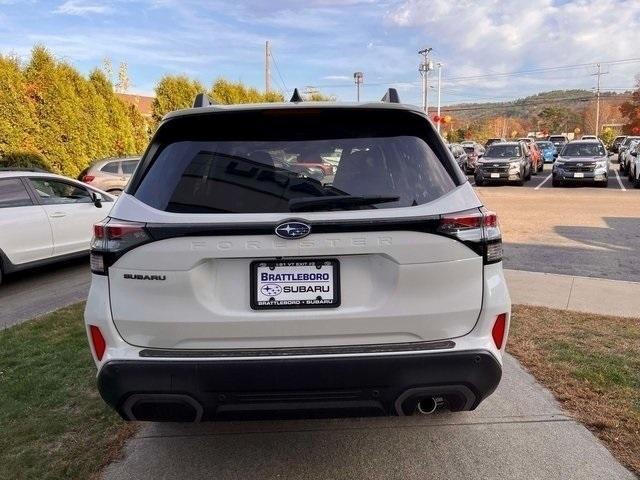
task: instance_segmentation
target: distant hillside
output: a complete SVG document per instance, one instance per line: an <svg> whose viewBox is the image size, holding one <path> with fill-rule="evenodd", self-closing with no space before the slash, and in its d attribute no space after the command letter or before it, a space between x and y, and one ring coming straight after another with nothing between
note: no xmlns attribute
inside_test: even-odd
<svg viewBox="0 0 640 480"><path fill-rule="evenodd" d="M538 115L545 107L564 107L581 114L594 103L595 96L593 91L577 89L573 90L559 90L544 92L526 97L505 102L475 103L464 103L446 106L442 109L445 115L450 115L461 121L480 121L492 117L499 116L525 120L530 120ZM601 92L601 105L611 105L617 107L629 98L630 92L621 93L607 92Z"/></svg>

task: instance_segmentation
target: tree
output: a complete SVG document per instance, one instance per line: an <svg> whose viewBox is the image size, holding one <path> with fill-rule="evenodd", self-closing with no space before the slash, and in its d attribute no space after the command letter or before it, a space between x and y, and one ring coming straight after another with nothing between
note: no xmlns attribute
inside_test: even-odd
<svg viewBox="0 0 640 480"><path fill-rule="evenodd" d="M619 108L621 113L626 120L622 130L626 134L637 134L640 130L640 74L636 78L636 90L633 91L631 100L624 102Z"/></svg>
<svg viewBox="0 0 640 480"><path fill-rule="evenodd" d="M164 115L172 111L192 107L195 96L199 93L205 92L205 87L199 82L182 75L173 76L167 75L160 79L155 88L156 96L153 103L153 112L152 116L157 125Z"/></svg>
<svg viewBox="0 0 640 480"><path fill-rule="evenodd" d="M546 129L552 133L557 133L571 131L582 125L580 115L576 112L566 107L558 106L549 106L551 107L546 107L537 115L541 122L541 127Z"/></svg>
<svg viewBox="0 0 640 480"><path fill-rule="evenodd" d="M3 164L18 166L36 166L67 175L76 176L93 160L109 156L141 153L148 140L148 132L144 118L137 111L133 111L116 97L111 84L102 71L94 71L88 79L71 66L54 58L44 46L36 46L28 63L23 66L17 60L0 56L0 103L3 107L0 116L0 154L3 158Z"/></svg>
<svg viewBox="0 0 640 480"><path fill-rule="evenodd" d="M118 80L116 84L116 91L118 92L125 93L129 90L130 86L130 81L128 71L128 66L126 62L121 62L119 67L118 74Z"/></svg>
<svg viewBox="0 0 640 480"><path fill-rule="evenodd" d="M29 84L27 83L17 59L0 56L0 104L2 108L0 115L0 155L5 155L10 152L25 151L34 151L33 137L38 128L34 103L29 97Z"/></svg>
<svg viewBox="0 0 640 480"><path fill-rule="evenodd" d="M600 139L609 147L612 143L616 136L616 133L612 128L608 127L603 130L601 136L600 134Z"/></svg>
<svg viewBox="0 0 640 480"><path fill-rule="evenodd" d="M592 100L582 113L584 132L590 134L600 135L605 125L615 123L622 123L623 120L620 111L620 102L605 101L601 101L600 110L599 126L600 132L596 132L596 113L597 109L595 100Z"/></svg>
<svg viewBox="0 0 640 480"><path fill-rule="evenodd" d="M310 101L325 102L334 101L337 99L333 96L330 96L322 93L318 91L314 91L305 96L305 101Z"/></svg>
<svg viewBox="0 0 640 480"><path fill-rule="evenodd" d="M233 82L220 78L213 83L209 93L214 102L222 104L264 103L269 102L281 102L285 100L282 95L276 92L271 92L263 93L255 88L247 87L240 82Z"/></svg>

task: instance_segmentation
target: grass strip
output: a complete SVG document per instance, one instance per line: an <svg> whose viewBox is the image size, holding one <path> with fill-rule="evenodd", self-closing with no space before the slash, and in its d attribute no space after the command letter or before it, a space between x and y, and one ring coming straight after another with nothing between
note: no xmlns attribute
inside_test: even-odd
<svg viewBox="0 0 640 480"><path fill-rule="evenodd" d="M640 475L640 318L623 318L529 306L515 306L513 312L508 349L539 381L547 386L570 414L584 424L602 440L616 457L636 474Z"/></svg>
<svg viewBox="0 0 640 480"><path fill-rule="evenodd" d="M124 422L104 404L97 391L95 379L95 371L86 337L82 316L84 304L78 304L1 331L0 333L0 479L84 479L97 477L102 467L118 456L124 443L135 431L136 425Z"/></svg>

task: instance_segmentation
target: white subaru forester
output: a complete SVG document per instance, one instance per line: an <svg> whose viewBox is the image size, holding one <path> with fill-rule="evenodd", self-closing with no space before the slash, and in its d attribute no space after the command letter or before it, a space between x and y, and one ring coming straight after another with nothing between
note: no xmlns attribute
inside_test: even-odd
<svg viewBox="0 0 640 480"><path fill-rule="evenodd" d="M179 421L297 417L407 415L445 408L454 411L475 409L499 384L510 317L510 299L503 274L501 234L495 213L486 210L422 110L397 103L397 95L390 91L380 103L290 103L226 106L212 105L200 95L194 108L170 113L163 119L131 181L106 220L95 225L91 256L92 282L85 313L88 336L98 371L98 388L104 400L128 420Z"/></svg>

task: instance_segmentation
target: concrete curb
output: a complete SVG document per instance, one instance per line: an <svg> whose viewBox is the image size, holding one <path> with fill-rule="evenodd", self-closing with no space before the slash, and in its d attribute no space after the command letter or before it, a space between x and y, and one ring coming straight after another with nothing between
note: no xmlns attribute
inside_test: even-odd
<svg viewBox="0 0 640 480"><path fill-rule="evenodd" d="M515 270L504 270L513 303L543 306L559 309L601 314L636 318L640 317L640 283L605 279Z"/></svg>

